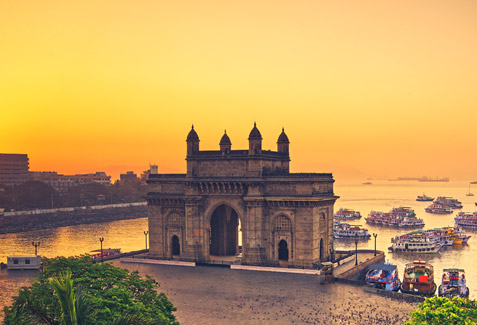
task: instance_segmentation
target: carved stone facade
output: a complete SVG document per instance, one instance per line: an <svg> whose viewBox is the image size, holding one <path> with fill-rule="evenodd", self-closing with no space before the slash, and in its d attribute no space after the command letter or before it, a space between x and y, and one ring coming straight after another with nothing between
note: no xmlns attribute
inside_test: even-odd
<svg viewBox="0 0 477 325"><path fill-rule="evenodd" d="M333 206L338 197L334 195L332 174L318 173L289 173L289 141L283 129L277 141L277 151L262 150L262 137L256 125L249 134L249 150L232 150L229 136L225 133L220 142L220 151L199 151L199 138L193 127L187 138L187 174L151 174L148 179L148 209L150 240L150 255L161 258L176 258L200 262L210 262L213 256L241 256L241 264L260 265L271 265L286 264L290 266L310 268L322 261L328 260L333 244ZM238 241L241 232L242 238L241 249Z"/></svg>

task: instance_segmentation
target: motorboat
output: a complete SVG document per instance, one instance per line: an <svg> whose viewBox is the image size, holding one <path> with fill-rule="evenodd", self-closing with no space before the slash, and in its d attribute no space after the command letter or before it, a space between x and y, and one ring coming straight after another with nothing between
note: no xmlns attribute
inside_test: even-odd
<svg viewBox="0 0 477 325"><path fill-rule="evenodd" d="M462 269L453 268L443 269L442 282L438 289L438 296L451 298L454 297L469 298L469 289L466 285L465 271Z"/></svg>
<svg viewBox="0 0 477 325"><path fill-rule="evenodd" d="M372 265L368 268L368 272L366 273L365 282L372 284L375 288L382 289L390 291L398 291L400 288L401 282L398 276L398 271L397 266L389 263L383 264L376 264Z"/></svg>
<svg viewBox="0 0 477 325"><path fill-rule="evenodd" d="M434 273L433 266L425 261L418 260L411 263L406 264L403 277L403 280L400 288L403 293L407 293L416 295L427 296L433 296L437 288L437 286L434 281Z"/></svg>

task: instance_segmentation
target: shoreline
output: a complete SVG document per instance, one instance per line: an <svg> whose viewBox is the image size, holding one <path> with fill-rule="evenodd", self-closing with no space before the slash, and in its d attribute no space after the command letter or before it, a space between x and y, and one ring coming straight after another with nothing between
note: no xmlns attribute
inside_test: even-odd
<svg viewBox="0 0 477 325"><path fill-rule="evenodd" d="M66 208L46 210L19 211L0 215L0 234L7 234L25 232L36 230L52 229L61 227L85 224L90 224L130 219L145 218L147 211L147 206L141 202L139 203L133 203L86 207Z"/></svg>

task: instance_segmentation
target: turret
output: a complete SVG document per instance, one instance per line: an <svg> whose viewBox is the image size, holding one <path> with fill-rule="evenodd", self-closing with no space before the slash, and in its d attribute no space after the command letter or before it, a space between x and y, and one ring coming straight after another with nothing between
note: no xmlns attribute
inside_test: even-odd
<svg viewBox="0 0 477 325"><path fill-rule="evenodd" d="M222 153L226 153L230 152L231 148L231 141L227 134L225 129L224 134L221 139L219 144L220 148L220 150Z"/></svg>
<svg viewBox="0 0 477 325"><path fill-rule="evenodd" d="M189 133L186 140L187 144L187 156L189 156L197 154L199 151L199 143L200 141L198 136L195 130L193 124L191 130Z"/></svg>
<svg viewBox="0 0 477 325"><path fill-rule="evenodd" d="M282 131L278 138L277 143L277 151L280 153L289 154L289 143L290 143L288 138L284 131L284 128L282 128Z"/></svg>
<svg viewBox="0 0 477 325"><path fill-rule="evenodd" d="M262 150L262 137L257 127L256 128L256 123L254 123L254 126L249 135L249 155L252 155L261 154Z"/></svg>

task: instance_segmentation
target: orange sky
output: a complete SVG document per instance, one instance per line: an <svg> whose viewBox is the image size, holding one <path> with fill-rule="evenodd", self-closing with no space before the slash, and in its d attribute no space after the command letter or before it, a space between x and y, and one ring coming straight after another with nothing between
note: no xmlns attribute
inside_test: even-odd
<svg viewBox="0 0 477 325"><path fill-rule="evenodd" d="M264 148L276 150L276 141L283 125L291 141L292 171L334 172L336 179L352 177L449 176L454 179L477 180L477 34L477 1L402 0L398 1L156 1L4 1L0 2L0 152L29 154L31 170L54 170L64 173L106 171L115 177L126 170L142 171L155 162L162 172L185 172L185 138L193 122L200 137L202 149L216 149L225 128L235 149L246 149L248 134L255 120L264 138Z"/></svg>

